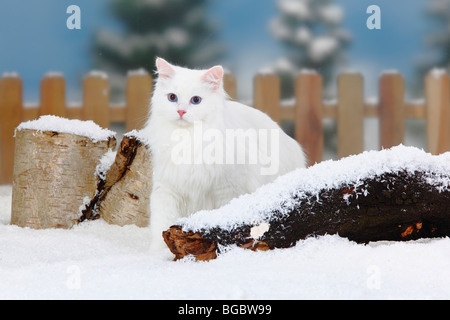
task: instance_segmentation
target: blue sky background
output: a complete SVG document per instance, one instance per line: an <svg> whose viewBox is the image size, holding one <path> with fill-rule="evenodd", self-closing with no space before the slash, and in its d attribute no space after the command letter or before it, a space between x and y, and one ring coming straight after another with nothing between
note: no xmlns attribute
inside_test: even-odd
<svg viewBox="0 0 450 320"><path fill-rule="evenodd" d="M39 101L39 81L47 71L62 71L66 78L68 100L80 100L81 77L92 68L89 50L95 31L99 28L112 28L120 30L120 24L111 17L107 8L109 0L2 0L0 7L0 72L17 71L24 81L24 93L26 101ZM377 90L377 79L381 71L387 69L398 69L409 83L416 77L415 62L426 50L423 39L432 26L432 22L426 19L423 10L427 0L336 0L345 10L344 26L353 36L352 44L347 52L348 62L343 68L362 72L366 80L366 96L375 95ZM227 47L227 54L221 62L238 77L240 98L248 98L251 88L253 75L260 69L283 54L282 46L271 36L267 26L269 20L277 15L275 0L211 0L210 11L211 18L219 23L220 27L216 35ZM373 4L380 5L382 12L382 30L370 30L366 29L367 7ZM81 7L81 30L70 30L66 29L67 6L75 4Z"/></svg>

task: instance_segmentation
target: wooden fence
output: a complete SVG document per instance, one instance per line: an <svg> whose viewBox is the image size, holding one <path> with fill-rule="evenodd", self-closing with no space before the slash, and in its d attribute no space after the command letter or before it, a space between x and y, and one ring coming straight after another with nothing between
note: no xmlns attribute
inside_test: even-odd
<svg viewBox="0 0 450 320"><path fill-rule="evenodd" d="M337 99L335 103L324 103L322 95L322 78L318 73L306 72L299 74L295 81L295 101L290 106L280 103L280 81L277 76L269 74L260 74L255 76L253 105L271 116L275 121L290 120L295 121L295 137L303 146L307 154L310 164L321 161L324 141L323 118L331 118L337 120L337 153L339 158L353 154L358 154L364 150L364 117L379 117L380 148L388 148L404 142L404 122L406 118L422 119L426 120L426 130L428 151L437 154L450 150L450 91L449 76L445 73L432 72L424 79L425 97L422 103L412 103L404 100L404 81L402 75L397 73L383 73L379 79L379 93L378 102L365 102L363 91L363 77L357 73L340 74L337 81ZM129 74L126 84L126 102L122 105L109 105L109 81L100 73L90 73L83 80L83 102L77 106L67 106L65 99L65 79L60 75L46 75L41 82L41 96L39 106L25 107L22 98L22 81L18 76L5 74L0 80L0 184L11 184L12 178L14 143L14 130L20 122L40 117L38 115L51 114L73 119L92 120L106 129L113 122L125 122L127 131L138 129L144 124L148 110L148 104L152 90L152 77L147 73ZM236 98L237 84L233 75L226 75L224 85L231 98Z"/></svg>

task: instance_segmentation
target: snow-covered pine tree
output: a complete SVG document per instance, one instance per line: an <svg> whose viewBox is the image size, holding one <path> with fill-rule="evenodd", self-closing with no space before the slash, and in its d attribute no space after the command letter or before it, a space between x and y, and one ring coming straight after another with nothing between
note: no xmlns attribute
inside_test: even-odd
<svg viewBox="0 0 450 320"><path fill-rule="evenodd" d="M421 56L418 64L419 70L422 75L423 76L433 68L441 68L450 71L450 0L431 0L426 4L425 11L428 17L433 21L435 26L425 38L425 43L430 49L422 56Z"/></svg>
<svg viewBox="0 0 450 320"><path fill-rule="evenodd" d="M269 28L274 37L286 46L286 55L269 68L282 76L283 96L292 95L292 89L287 86L288 82L292 82L294 75L301 69L315 69L323 76L325 85L329 82L336 64L344 60L343 49L349 44L351 37L349 33L340 26L344 16L343 11L333 0L277 0L279 15L270 21Z"/></svg>
<svg viewBox="0 0 450 320"><path fill-rule="evenodd" d="M115 17L122 22L123 32L117 32L110 30L100 30L96 35L93 47L94 66L108 72L113 96L124 86L124 79L128 71L143 68L150 72L154 71L154 63L156 56L161 56L173 63L190 67L204 66L213 62L224 51L224 47L215 40L217 26L206 18L208 0L112 0L109 5Z"/></svg>

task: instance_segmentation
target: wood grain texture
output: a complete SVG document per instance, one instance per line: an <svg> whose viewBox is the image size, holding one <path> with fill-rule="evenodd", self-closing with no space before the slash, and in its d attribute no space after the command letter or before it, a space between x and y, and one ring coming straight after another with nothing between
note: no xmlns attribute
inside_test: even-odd
<svg viewBox="0 0 450 320"><path fill-rule="evenodd" d="M75 135L46 131L42 132L33 130L21 130L16 133L16 144L13 179L12 202L11 223L15 225L37 229L50 228L70 228L78 216L80 207L83 203L84 198L92 195L96 187L95 170L100 158L111 148L115 147L115 139L93 143L89 138Z"/></svg>
<svg viewBox="0 0 450 320"><path fill-rule="evenodd" d="M62 117L66 117L65 84L65 80L63 76L57 75L46 75L41 81L41 98L39 114L42 115L53 115Z"/></svg>
<svg viewBox="0 0 450 320"><path fill-rule="evenodd" d="M401 74L393 73L382 74L379 80L379 93L380 99L379 108L380 130L380 148L390 148L398 145L404 142L405 125L404 84L403 76Z"/></svg>
<svg viewBox="0 0 450 320"><path fill-rule="evenodd" d="M129 75L127 79L126 90L127 107L126 110L126 131L131 131L134 129L142 129L147 121L153 85L152 81L152 77L148 74Z"/></svg>
<svg viewBox="0 0 450 320"><path fill-rule="evenodd" d="M339 158L361 153L364 149L364 105L363 82L363 77L359 74L341 74L338 79L338 103L337 126L338 144L337 149Z"/></svg>
<svg viewBox="0 0 450 320"><path fill-rule="evenodd" d="M100 76L90 75L83 79L83 95L82 114L78 117L72 117L75 118L80 118L86 120L92 120L100 126L104 128L110 128L109 99L109 84L108 79Z"/></svg>
<svg viewBox="0 0 450 320"><path fill-rule="evenodd" d="M24 114L22 106L22 82L20 78L16 77L5 77L0 80L0 164L0 184L6 184L12 182L12 177L14 161L14 130L21 122Z"/></svg>
<svg viewBox="0 0 450 320"><path fill-rule="evenodd" d="M449 76L445 74L438 75L430 74L425 79L426 108L426 120L427 142L428 151L433 154L438 154L450 151L450 89Z"/></svg>
<svg viewBox="0 0 450 320"><path fill-rule="evenodd" d="M88 205L83 209L78 221L79 222L101 218L110 224L114 224L122 226L132 224L142 227L148 226L150 215L150 195L152 187L152 166L151 153L148 147L136 137L129 134L124 136L117 151L114 162L104 177L97 177L97 187Z"/></svg>
<svg viewBox="0 0 450 320"><path fill-rule="evenodd" d="M149 225L150 211L150 195L152 188L152 167L151 154L149 148L134 138L125 137L120 146L120 150L124 149L125 145L135 144L137 145L134 151L131 159L127 160L126 169L120 177L111 187L109 191L99 205L98 211L102 219L109 223L122 226L130 224L134 224L140 227L145 227ZM110 169L117 170L115 165Z"/></svg>
<svg viewBox="0 0 450 320"><path fill-rule="evenodd" d="M324 142L322 118L323 118L322 98L322 85L323 81L321 76L316 73L308 73L306 74L301 74L296 78L295 87L296 96L295 115L295 138L302 146L305 152L308 161L308 165L313 165L322 161L323 155L323 146Z"/></svg>
<svg viewBox="0 0 450 320"><path fill-rule="evenodd" d="M269 74L257 74L254 79L254 108L255 108L267 114L272 120L276 122L280 122L280 82L279 78L275 75Z"/></svg>

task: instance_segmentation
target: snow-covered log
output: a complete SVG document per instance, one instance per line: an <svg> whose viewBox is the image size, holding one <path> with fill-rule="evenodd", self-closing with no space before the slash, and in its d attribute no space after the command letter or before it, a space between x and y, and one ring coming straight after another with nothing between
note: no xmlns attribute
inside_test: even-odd
<svg viewBox="0 0 450 320"><path fill-rule="evenodd" d="M115 148L116 143L114 132L101 128L91 121L70 120L53 116L43 116L36 120L21 123L17 128L15 135L15 147L11 223L23 227L28 227L37 229L48 228L70 228L76 221L80 206L83 204L84 198L92 195L96 188L95 170L100 158L111 148Z"/></svg>
<svg viewBox="0 0 450 320"><path fill-rule="evenodd" d="M182 258L187 255L193 255L199 260L214 259L221 250L233 246L264 250L291 247L300 239L328 234L337 234L359 243L383 240L401 241L422 238L450 236L450 153L435 156L413 147L398 146L388 150L366 152L336 161L326 161L306 169L300 169L278 178L275 182L262 187L252 194L241 196L223 207L212 211L201 211L183 219L163 233L164 240L177 259Z"/></svg>
<svg viewBox="0 0 450 320"><path fill-rule="evenodd" d="M145 139L140 136L138 131L132 131L124 136L117 152L114 158L110 158L115 154L106 154L102 162L106 163L105 168L100 168L97 172L98 179L96 192L90 201L82 211L82 215L79 219L79 222L96 219L100 217L109 223L124 226L122 225L134 224L141 227L147 226L149 222L150 212L150 195L152 184L152 166L150 150L145 142ZM107 164L112 160L112 164Z"/></svg>

